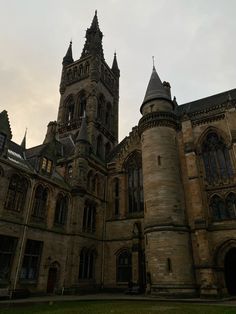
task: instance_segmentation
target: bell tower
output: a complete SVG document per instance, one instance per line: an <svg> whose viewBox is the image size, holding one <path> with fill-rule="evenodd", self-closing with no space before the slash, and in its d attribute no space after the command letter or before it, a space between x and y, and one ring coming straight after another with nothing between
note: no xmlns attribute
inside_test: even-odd
<svg viewBox="0 0 236 314"><path fill-rule="evenodd" d="M185 206L183 189L180 174L180 168L178 150L177 133L180 127L177 117L174 112L174 104L171 99L170 90L170 84L166 82L162 83L154 66L142 105L140 110L143 116L139 122L139 132L141 136L144 185L144 199L145 203L144 218L144 227L147 274L150 282L151 293L161 295L189 295L194 293L193 266L190 247L190 236L185 217Z"/></svg>
<svg viewBox="0 0 236 314"><path fill-rule="evenodd" d="M100 30L96 11L90 27L86 32L86 38L83 50L80 58L75 62L72 54L72 41L62 62L62 71L60 87L60 93L61 95L57 121L57 131L60 138L70 136L75 140L78 136L84 111L86 113L88 139L94 152L100 160L105 160L110 151L118 141L118 113L119 91L119 79L120 73L115 54L111 69L107 64L104 57L102 42L103 34Z"/></svg>

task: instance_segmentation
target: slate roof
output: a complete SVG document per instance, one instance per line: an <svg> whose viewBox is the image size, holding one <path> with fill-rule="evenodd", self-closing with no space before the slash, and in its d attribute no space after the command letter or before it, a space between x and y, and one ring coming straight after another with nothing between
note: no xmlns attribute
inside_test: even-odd
<svg viewBox="0 0 236 314"><path fill-rule="evenodd" d="M187 103L181 105L176 108L176 113L179 115L185 114L189 114L200 111L206 110L223 104L228 102L230 97L231 100L236 100L236 89L232 89L227 91L210 96L194 101Z"/></svg>

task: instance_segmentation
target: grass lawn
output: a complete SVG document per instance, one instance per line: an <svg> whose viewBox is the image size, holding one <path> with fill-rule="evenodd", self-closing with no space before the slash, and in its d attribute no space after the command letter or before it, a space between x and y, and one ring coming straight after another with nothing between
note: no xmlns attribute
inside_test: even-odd
<svg viewBox="0 0 236 314"><path fill-rule="evenodd" d="M117 314L186 314L231 314L236 313L236 306L209 305L172 303L172 302L166 303L151 301L82 301L74 302L70 302L55 302L51 304L36 304L18 305L2 307L2 303L0 309L0 314L32 314L30 313L47 314Z"/></svg>

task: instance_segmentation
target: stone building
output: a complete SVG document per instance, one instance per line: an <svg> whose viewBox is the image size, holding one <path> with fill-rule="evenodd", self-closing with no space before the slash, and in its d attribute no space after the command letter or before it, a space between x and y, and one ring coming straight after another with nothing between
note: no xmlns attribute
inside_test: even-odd
<svg viewBox="0 0 236 314"><path fill-rule="evenodd" d="M236 89L180 105L171 97L170 83L161 81L154 67L147 88L140 110L143 116L127 137L118 143L119 68L115 54L111 68L104 60L101 34L96 12L91 25L86 32L86 40L80 59L74 62L71 42L63 60L60 87L60 101L57 120L49 123L44 142L38 146L26 149L24 137L21 146L13 142L10 124L6 110L0 113L0 288L26 289L33 293L67 293L94 290L125 290L129 286L155 295L188 296L218 296L236 294L236 164L235 156L236 144Z"/></svg>

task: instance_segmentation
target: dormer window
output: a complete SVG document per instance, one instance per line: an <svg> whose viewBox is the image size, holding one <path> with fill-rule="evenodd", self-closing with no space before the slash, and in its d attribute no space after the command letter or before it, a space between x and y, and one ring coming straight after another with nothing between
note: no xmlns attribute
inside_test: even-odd
<svg viewBox="0 0 236 314"><path fill-rule="evenodd" d="M3 151L5 144L6 139L6 135L2 133L0 133L0 152Z"/></svg>
<svg viewBox="0 0 236 314"><path fill-rule="evenodd" d="M52 171L52 162L51 160L46 158L47 157L43 157L42 162L41 170L44 172L48 173L49 175Z"/></svg>

